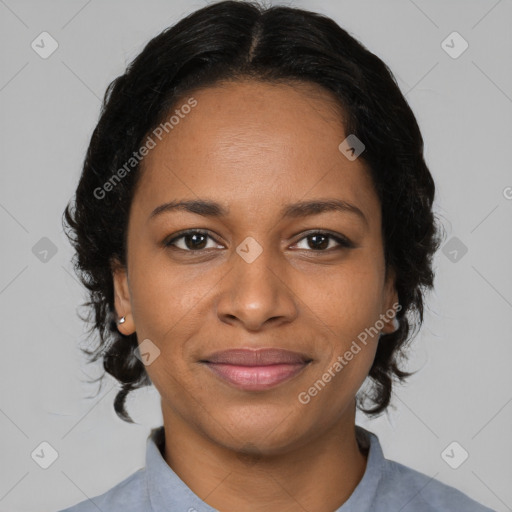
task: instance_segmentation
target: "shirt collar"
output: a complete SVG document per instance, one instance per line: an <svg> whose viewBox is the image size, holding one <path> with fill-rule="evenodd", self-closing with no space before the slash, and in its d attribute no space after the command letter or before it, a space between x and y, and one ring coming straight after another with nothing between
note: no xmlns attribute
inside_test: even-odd
<svg viewBox="0 0 512 512"><path fill-rule="evenodd" d="M182 510L185 512L218 512L208 505L197 496L179 477L166 462L162 454L165 441L164 426L152 429L147 441L146 460L146 480L149 499L153 512L162 512L170 510Z"/></svg>
<svg viewBox="0 0 512 512"><path fill-rule="evenodd" d="M186 512L218 512L199 498L179 477L166 462L162 454L165 438L163 425L152 430L147 440L146 461L145 473L148 496L153 512L161 512L169 510L182 510ZM364 428L356 425L356 437L360 446L364 449L368 448L367 463L363 477L349 498L336 512L368 512L375 498L378 485L384 469L385 459L377 436Z"/></svg>
<svg viewBox="0 0 512 512"><path fill-rule="evenodd" d="M375 500L379 483L384 471L384 467L386 462L378 437L373 433L356 424L356 437L359 444L364 449L368 448L367 463L363 477L354 490L347 501L334 512L370 512L370 511Z"/></svg>

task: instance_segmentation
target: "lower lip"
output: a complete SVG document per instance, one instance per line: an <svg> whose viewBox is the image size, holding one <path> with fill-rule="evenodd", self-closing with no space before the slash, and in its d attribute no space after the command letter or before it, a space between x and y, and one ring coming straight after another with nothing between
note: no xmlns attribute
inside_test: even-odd
<svg viewBox="0 0 512 512"><path fill-rule="evenodd" d="M307 365L307 363L293 364L278 364L262 366L245 366L217 363L205 363L217 376L241 389L258 391L269 389L293 377L302 371Z"/></svg>

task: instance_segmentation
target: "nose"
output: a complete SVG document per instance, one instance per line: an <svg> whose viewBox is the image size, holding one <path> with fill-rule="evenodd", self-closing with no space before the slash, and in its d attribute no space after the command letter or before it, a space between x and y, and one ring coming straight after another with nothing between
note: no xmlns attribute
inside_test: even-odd
<svg viewBox="0 0 512 512"><path fill-rule="evenodd" d="M217 316L221 321L235 325L240 323L247 331L257 331L265 328L267 324L271 324L275 327L280 324L292 322L298 315L298 299L293 292L293 285L290 281L290 271L276 259L276 255L269 250L264 250L252 263L247 261L234 252L232 259L232 268L219 284L220 288L217 304Z"/></svg>

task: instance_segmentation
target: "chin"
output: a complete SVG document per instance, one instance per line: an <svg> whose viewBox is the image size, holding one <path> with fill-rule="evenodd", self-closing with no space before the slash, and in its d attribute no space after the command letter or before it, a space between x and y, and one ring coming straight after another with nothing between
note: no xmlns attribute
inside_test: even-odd
<svg viewBox="0 0 512 512"><path fill-rule="evenodd" d="M292 445L301 444L301 439L307 440L310 436L309 432L312 426L304 423L304 414L298 409L290 414L290 409L273 404L264 407L247 407L222 411L222 423L217 419L218 428L212 437L221 437L216 440L221 444L237 451L255 447L259 451L271 456L286 452ZM214 422L208 421L208 429Z"/></svg>

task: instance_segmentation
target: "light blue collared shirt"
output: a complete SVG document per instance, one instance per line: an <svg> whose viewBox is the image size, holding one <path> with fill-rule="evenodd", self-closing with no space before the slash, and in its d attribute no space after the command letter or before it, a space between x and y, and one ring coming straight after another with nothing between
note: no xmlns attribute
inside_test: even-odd
<svg viewBox="0 0 512 512"><path fill-rule="evenodd" d="M392 460L385 459L377 436L356 424L357 437L361 447L369 447L365 472L361 480L347 501L334 512L496 512L481 505L456 489ZM218 512L199 498L178 476L166 462L162 455L165 438L163 426L152 430L147 440L146 461L145 468L140 469L105 493L59 512Z"/></svg>

